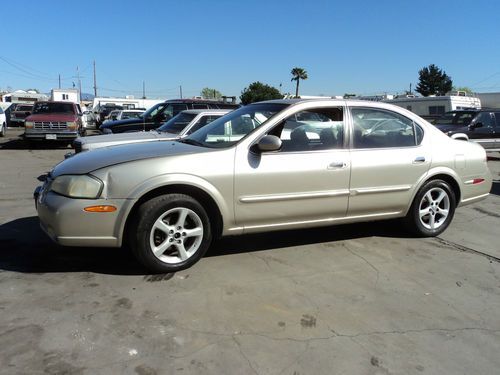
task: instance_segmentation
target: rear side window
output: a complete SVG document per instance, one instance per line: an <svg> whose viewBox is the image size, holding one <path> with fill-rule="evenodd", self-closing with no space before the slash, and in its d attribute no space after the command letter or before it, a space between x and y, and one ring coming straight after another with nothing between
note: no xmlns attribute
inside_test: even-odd
<svg viewBox="0 0 500 375"><path fill-rule="evenodd" d="M497 127L500 127L500 112L495 112L496 124Z"/></svg>
<svg viewBox="0 0 500 375"><path fill-rule="evenodd" d="M369 108L352 108L351 112L353 120L353 149L376 148L409 147L420 144L423 138L424 133L422 128L406 117L394 112L384 110Z"/></svg>
<svg viewBox="0 0 500 375"><path fill-rule="evenodd" d="M483 127L491 127L495 126L494 119L491 113L489 112L482 112L477 116L476 116L472 122L473 123L482 123Z"/></svg>

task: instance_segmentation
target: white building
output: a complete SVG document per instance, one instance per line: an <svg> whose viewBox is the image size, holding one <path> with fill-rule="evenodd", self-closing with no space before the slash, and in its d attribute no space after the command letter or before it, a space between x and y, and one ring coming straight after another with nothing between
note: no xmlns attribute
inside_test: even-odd
<svg viewBox="0 0 500 375"><path fill-rule="evenodd" d="M54 101L60 101L71 102L79 104L80 102L80 93L78 89L52 89L51 92L51 100Z"/></svg>
<svg viewBox="0 0 500 375"><path fill-rule="evenodd" d="M477 93L477 96L480 98L481 102L483 108L500 108L500 92L495 92L491 93Z"/></svg>
<svg viewBox="0 0 500 375"><path fill-rule="evenodd" d="M137 99L132 96L128 96L124 98L104 97L98 97L94 98L92 108L93 110L97 110L99 107L107 105L114 105L121 106L126 109L143 108L147 110L156 104L161 103L165 101L165 99Z"/></svg>

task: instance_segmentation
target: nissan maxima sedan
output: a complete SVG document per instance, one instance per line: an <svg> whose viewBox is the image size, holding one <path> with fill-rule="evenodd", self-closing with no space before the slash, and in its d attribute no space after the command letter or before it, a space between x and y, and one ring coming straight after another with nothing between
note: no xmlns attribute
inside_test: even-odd
<svg viewBox="0 0 500 375"><path fill-rule="evenodd" d="M193 110L186 110L181 112L172 118L157 129L145 132L141 131L128 132L115 134L110 134L82 137L77 138L73 143L75 149L75 153L92 150L99 148L112 146L129 143L149 142L171 140L187 136L216 119L231 111L228 109L195 109Z"/></svg>
<svg viewBox="0 0 500 375"><path fill-rule="evenodd" d="M437 236L449 226L456 208L487 198L493 180L487 166L485 150L475 143L453 140L421 118L406 110L389 104L358 101L316 100L284 100L261 102L242 107L217 119L182 140L113 146L79 154L58 164L48 175L44 184L35 191L37 209L42 229L60 245L116 247L129 244L138 259L152 272L173 272L190 267L200 259L214 240L222 236L388 219L401 218L409 229L419 236Z"/></svg>

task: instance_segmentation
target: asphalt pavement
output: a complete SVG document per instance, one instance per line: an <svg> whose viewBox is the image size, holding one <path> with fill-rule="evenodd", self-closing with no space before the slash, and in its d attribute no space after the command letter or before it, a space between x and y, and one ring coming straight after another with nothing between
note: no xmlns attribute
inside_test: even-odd
<svg viewBox="0 0 500 375"><path fill-rule="evenodd" d="M406 234L396 221L380 222L235 237L222 240L193 268L175 274L148 275L127 250L99 248L64 248L53 244L39 229L32 194L39 177L59 162L70 149L53 144L30 149L18 138L19 129L9 129L7 138L0 138L0 374L302 374L498 374L500 366L500 250L498 236L500 225L500 153L490 155L489 166L496 181L489 197L480 203L458 209L450 227L439 238L417 239Z"/></svg>

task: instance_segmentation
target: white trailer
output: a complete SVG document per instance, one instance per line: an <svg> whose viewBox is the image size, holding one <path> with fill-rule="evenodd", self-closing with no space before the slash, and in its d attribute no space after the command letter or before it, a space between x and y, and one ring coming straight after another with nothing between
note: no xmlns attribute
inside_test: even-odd
<svg viewBox="0 0 500 375"><path fill-rule="evenodd" d="M102 97L98 97L94 98L92 108L96 112L100 107L108 105L113 105L120 106L126 109L130 109L143 108L147 110L156 104L161 103L165 101L165 99L137 99L132 96L129 96L124 98Z"/></svg>
<svg viewBox="0 0 500 375"><path fill-rule="evenodd" d="M470 109L481 109L481 102L479 98L471 96L453 95L448 95L446 96L412 97L413 96L400 97L393 99L383 100L385 102L399 106L408 110L424 118L430 119L434 119L439 117L446 112L455 110Z"/></svg>

